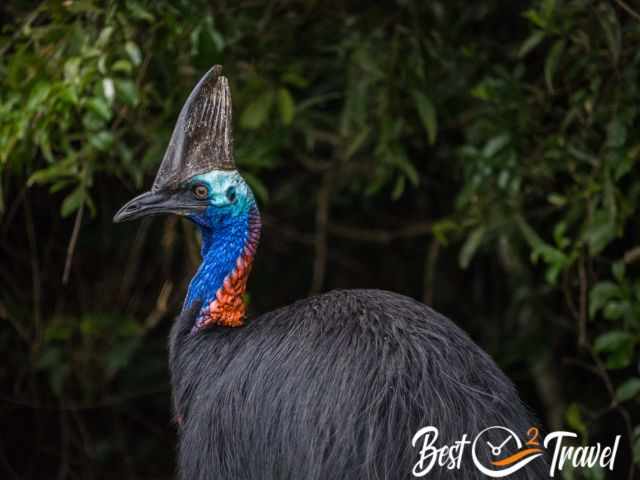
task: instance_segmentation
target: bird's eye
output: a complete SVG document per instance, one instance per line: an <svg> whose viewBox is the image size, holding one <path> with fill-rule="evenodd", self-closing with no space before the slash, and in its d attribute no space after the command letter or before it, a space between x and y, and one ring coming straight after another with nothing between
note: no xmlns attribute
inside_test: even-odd
<svg viewBox="0 0 640 480"><path fill-rule="evenodd" d="M208 193L209 195L208 189L205 185L201 184L196 184L192 189L192 191L195 197L200 200L204 200L204 199L208 198Z"/></svg>
<svg viewBox="0 0 640 480"><path fill-rule="evenodd" d="M231 186L226 191L226 196L229 202L232 203L236 200L236 191L235 187Z"/></svg>

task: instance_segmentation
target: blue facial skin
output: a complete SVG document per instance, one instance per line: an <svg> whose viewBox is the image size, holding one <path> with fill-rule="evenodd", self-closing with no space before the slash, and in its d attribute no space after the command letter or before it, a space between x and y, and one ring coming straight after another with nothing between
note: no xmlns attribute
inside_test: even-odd
<svg viewBox="0 0 640 480"><path fill-rule="evenodd" d="M223 283L225 277L236 268L236 261L243 252L248 235L249 219L250 210L256 205L252 191L237 171L212 171L193 177L186 188L193 189L198 185L204 185L208 190L208 198L209 206L201 213L187 216L198 225L202 235L202 248L201 252L203 260L189 287L183 310L188 309L195 300L202 300L204 308L214 300L217 291Z"/></svg>

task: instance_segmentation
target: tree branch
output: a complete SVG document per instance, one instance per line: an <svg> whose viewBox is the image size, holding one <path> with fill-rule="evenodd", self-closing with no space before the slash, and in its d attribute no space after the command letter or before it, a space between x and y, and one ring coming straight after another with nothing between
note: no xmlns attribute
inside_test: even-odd
<svg viewBox="0 0 640 480"><path fill-rule="evenodd" d="M640 21L640 14L634 10L622 0L614 0L620 7L637 20Z"/></svg>
<svg viewBox="0 0 640 480"><path fill-rule="evenodd" d="M71 266L77 242L79 236L79 232L82 221L84 209L84 203L82 203L76 214L73 230L67 250L67 254L65 264L62 280L63 285L67 284L69 279Z"/></svg>

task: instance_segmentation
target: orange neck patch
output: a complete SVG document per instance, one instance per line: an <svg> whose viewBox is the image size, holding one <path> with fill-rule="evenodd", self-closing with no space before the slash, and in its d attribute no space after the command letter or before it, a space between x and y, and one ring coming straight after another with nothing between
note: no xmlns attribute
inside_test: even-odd
<svg viewBox="0 0 640 480"><path fill-rule="evenodd" d="M246 317L246 307L244 299L244 295L260 235L261 223L257 211L249 216L248 237L243 252L237 260L235 268L225 278L223 284L217 291L214 299L208 306L204 306L201 312L200 327L207 327L215 325L230 327L238 327L243 325Z"/></svg>
<svg viewBox="0 0 640 480"><path fill-rule="evenodd" d="M230 327L237 327L243 325L246 314L246 309L243 296L246 289L247 282L250 271L253 258L245 253L238 258L236 266L233 272L226 277L223 284L218 290L215 298L203 312L202 325L205 326L218 325Z"/></svg>

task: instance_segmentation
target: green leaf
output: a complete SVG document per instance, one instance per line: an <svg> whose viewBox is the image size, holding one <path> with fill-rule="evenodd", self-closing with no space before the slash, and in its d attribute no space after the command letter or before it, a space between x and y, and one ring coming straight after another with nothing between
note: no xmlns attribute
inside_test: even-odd
<svg viewBox="0 0 640 480"><path fill-rule="evenodd" d="M99 58L98 63L98 72L103 75L106 75L107 71L107 61L108 59L106 54L102 54Z"/></svg>
<svg viewBox="0 0 640 480"><path fill-rule="evenodd" d="M112 26L107 26L101 31L99 36L96 42L96 47L101 49L105 47L108 43L110 39L114 29Z"/></svg>
<svg viewBox="0 0 640 480"><path fill-rule="evenodd" d="M559 273L570 265L575 257L566 255L563 251L546 243L521 216L517 216L516 221L532 250L531 255L532 261L536 262L541 256L548 265L545 277L548 283L555 284Z"/></svg>
<svg viewBox="0 0 640 480"><path fill-rule="evenodd" d="M486 82L481 82L476 85L472 88L470 94L474 97L486 101L491 98L491 92L489 87Z"/></svg>
<svg viewBox="0 0 640 480"><path fill-rule="evenodd" d="M116 91L120 100L129 105L134 106L138 104L139 98L138 93L138 89L134 81L130 80L123 80L119 79L115 81Z"/></svg>
<svg viewBox="0 0 640 480"><path fill-rule="evenodd" d="M408 178L412 185L417 186L419 183L419 174L415 167L407 158L404 152L399 152L393 156L393 162L405 175Z"/></svg>
<svg viewBox="0 0 640 480"><path fill-rule="evenodd" d="M629 342L617 350L609 353L606 360L606 367L612 370L617 369L621 369L629 367L633 359L633 343Z"/></svg>
<svg viewBox="0 0 640 480"><path fill-rule="evenodd" d="M78 78L79 70L82 59L79 57L71 57L65 62L64 67L64 73L65 79L71 82L76 81Z"/></svg>
<svg viewBox="0 0 640 480"><path fill-rule="evenodd" d="M598 337L595 342L594 347L597 352L607 354L606 361L607 368L612 369L616 369L625 368L629 366L633 358L635 343L635 339L630 333L619 330L614 330Z"/></svg>
<svg viewBox="0 0 640 480"><path fill-rule="evenodd" d="M356 50L353 56L354 63L360 67L366 75L373 79L379 80L380 79L385 78L385 73L380 65L381 59L377 52L374 52L366 46L362 46Z"/></svg>
<svg viewBox="0 0 640 480"><path fill-rule="evenodd" d="M609 300L619 298L622 294L621 288L612 282L604 281L597 284L591 289L589 297L589 314L590 318L594 318L597 312L604 307Z"/></svg>
<svg viewBox="0 0 640 480"><path fill-rule="evenodd" d="M597 17L605 33L605 36L614 66L617 65L620 57L622 38L620 26L615 10L609 5L605 3L600 3L598 6L598 10Z"/></svg>
<svg viewBox="0 0 640 480"><path fill-rule="evenodd" d="M112 114L111 108L107 102L101 97L92 97L87 104L90 111L94 113L104 121L110 121Z"/></svg>
<svg viewBox="0 0 640 480"><path fill-rule="evenodd" d="M79 102L78 92L78 88L74 85L69 84L62 87L59 94L58 98L63 102L73 105L77 105Z"/></svg>
<svg viewBox="0 0 640 480"><path fill-rule="evenodd" d="M620 261L618 262L613 263L612 268L612 273L614 277L619 283L623 283L625 279L625 271L626 269L624 261Z"/></svg>
<svg viewBox="0 0 640 480"><path fill-rule="evenodd" d="M615 220L604 210L598 210L592 215L590 224L588 226L584 234L584 238L589 246L592 255L597 255L616 237L616 229Z"/></svg>
<svg viewBox="0 0 640 480"><path fill-rule="evenodd" d="M133 64L137 66L141 64L142 60L142 54L140 49L137 44L132 41L127 41L125 44L125 50L127 53Z"/></svg>
<svg viewBox="0 0 640 480"><path fill-rule="evenodd" d="M603 467L597 464L590 468L584 468L576 469L576 471L580 472L580 480L605 480L605 473Z"/></svg>
<svg viewBox="0 0 640 480"><path fill-rule="evenodd" d="M437 137L438 127L436 110L431 101L426 95L419 91L413 90L412 92L421 121L427 133L429 145L433 145L435 142Z"/></svg>
<svg viewBox="0 0 640 480"><path fill-rule="evenodd" d="M545 246L545 242L540 237L537 233L526 221L523 217L518 216L516 219L518 225L523 235L530 246L533 250L537 250L541 249Z"/></svg>
<svg viewBox="0 0 640 480"><path fill-rule="evenodd" d="M473 230L466 240L459 254L459 264L462 269L466 269L469 265L476 252L484 240L486 232L486 227L480 226Z"/></svg>
<svg viewBox="0 0 640 480"><path fill-rule="evenodd" d="M65 341L70 339L73 333L73 330L69 324L53 323L46 327L44 338L45 342L49 343L57 341Z"/></svg>
<svg viewBox="0 0 640 480"><path fill-rule="evenodd" d="M553 205L557 207L563 207L567 202L567 198L564 196L556 193L552 193L547 196L547 198L548 202Z"/></svg>
<svg viewBox="0 0 640 480"><path fill-rule="evenodd" d="M283 74L281 78L283 82L298 88L303 88L309 85L309 81L297 72L290 70Z"/></svg>
<svg viewBox="0 0 640 480"><path fill-rule="evenodd" d="M533 9L529 9L523 13L523 16L528 19L536 26L539 28L546 29L547 25L546 19L535 10Z"/></svg>
<svg viewBox="0 0 640 480"><path fill-rule="evenodd" d="M451 220L447 219L443 219L438 221L433 224L432 228L432 232L434 236L440 244L444 245L448 245L448 235L459 230L458 224Z"/></svg>
<svg viewBox="0 0 640 480"><path fill-rule="evenodd" d="M580 434L581 438L586 441L588 434L588 429L582 415L582 410L580 406L576 403L572 403L567 409L565 416L566 421L568 426L573 430Z"/></svg>
<svg viewBox="0 0 640 480"><path fill-rule="evenodd" d="M561 56L564 50L565 46L565 40L560 40L555 43L551 49L549 54L546 59L544 68L545 78L546 83L549 90L553 95L554 92L553 79L555 75L559 62Z"/></svg>
<svg viewBox="0 0 640 480"><path fill-rule="evenodd" d="M542 14L547 20L551 20L553 17L554 12L556 7L556 0L543 0L542 3Z"/></svg>
<svg viewBox="0 0 640 480"><path fill-rule="evenodd" d="M492 138L488 141L483 149L482 154L485 158L491 158L493 157L510 143L511 139L510 135L505 133Z"/></svg>
<svg viewBox="0 0 640 480"><path fill-rule="evenodd" d="M66 189L72 185L76 181L69 179L62 179L64 180L59 180L54 182L49 189L50 193L56 193L65 189Z"/></svg>
<svg viewBox="0 0 640 480"><path fill-rule="evenodd" d="M616 320L622 318L627 311L627 307L626 303L617 301L615 302L609 302L605 307L603 312L604 316L607 320Z"/></svg>
<svg viewBox="0 0 640 480"><path fill-rule="evenodd" d="M640 378L634 377L627 380L627 381L617 388L615 396L619 402L624 402L632 399L637 396L640 392Z"/></svg>
<svg viewBox="0 0 640 480"><path fill-rule="evenodd" d="M214 29L210 29L212 30L209 30L209 34L218 52L222 52L224 50L225 46L225 42L224 38L220 32Z"/></svg>
<svg viewBox="0 0 640 480"><path fill-rule="evenodd" d="M261 94L258 98L248 105L242 114L240 120L241 126L248 129L256 129L263 125L269 114L274 101L274 91L268 91Z"/></svg>
<svg viewBox="0 0 640 480"><path fill-rule="evenodd" d="M92 111L89 111L84 114L82 118L82 123L84 127L88 130L93 131L97 131L106 128L106 121L99 115Z"/></svg>
<svg viewBox="0 0 640 480"><path fill-rule="evenodd" d="M629 342L633 343L633 337L629 332L618 330L614 330L599 336L595 342L594 347L597 352L608 352L613 351L629 343Z"/></svg>
<svg viewBox="0 0 640 480"><path fill-rule="evenodd" d="M46 168L37 171L33 173L27 182L27 186L31 186L35 184L45 184L61 178L75 177L77 174L77 168L76 159L74 156L70 156L60 161L59 161Z"/></svg>
<svg viewBox="0 0 640 480"><path fill-rule="evenodd" d="M93 146L100 151L106 151L112 147L114 141L114 137L112 133L108 131L102 131L95 134L89 136L89 143Z"/></svg>
<svg viewBox="0 0 640 480"><path fill-rule="evenodd" d="M51 345L44 349L38 358L35 366L39 370L49 370L58 368L63 362L63 353L60 347Z"/></svg>
<svg viewBox="0 0 640 480"><path fill-rule="evenodd" d="M90 316L85 316L80 323L80 330L84 336L90 337L96 335L99 331L99 326L96 320Z"/></svg>
<svg viewBox="0 0 640 480"><path fill-rule="evenodd" d="M110 78L104 78L102 82L104 97L110 102L112 102L115 96L115 88L113 80Z"/></svg>
<svg viewBox="0 0 640 480"><path fill-rule="evenodd" d="M556 246L560 249L564 249L569 246L571 242L566 235L567 224L563 221L556 224L553 230L553 236Z"/></svg>
<svg viewBox="0 0 640 480"><path fill-rule="evenodd" d="M406 177L404 176L398 176L395 183L394 188L391 195L392 200L396 200L400 198L405 189Z"/></svg>
<svg viewBox="0 0 640 480"><path fill-rule="evenodd" d="M211 15L207 15L203 23L205 32L207 33L212 42L214 47L217 52L222 52L225 47L225 42L224 38L220 32L216 29L214 23L214 19Z"/></svg>
<svg viewBox="0 0 640 480"><path fill-rule="evenodd" d="M80 206L84 203L86 196L86 192L84 187L80 185L71 193L65 198L62 204L61 209L61 215L64 219L80 208Z"/></svg>
<svg viewBox="0 0 640 480"><path fill-rule="evenodd" d="M568 152L574 157L579 160L593 166L598 165L599 161L597 157L591 153L583 151L570 144L569 144L567 148Z"/></svg>
<svg viewBox="0 0 640 480"><path fill-rule="evenodd" d="M127 0L126 5L133 17L142 20L152 23L155 21L154 15L142 6L139 2L132 0Z"/></svg>
<svg viewBox="0 0 640 480"><path fill-rule="evenodd" d="M618 148L624 146L627 138L627 129L622 120L618 117L614 117L609 123L607 127L607 138L606 145L611 148Z"/></svg>
<svg viewBox="0 0 640 480"><path fill-rule="evenodd" d="M345 158L348 159L352 157L356 153L357 153L367 140L369 136L370 128L365 126L355 137L351 143L350 143L345 152Z"/></svg>
<svg viewBox="0 0 640 480"><path fill-rule="evenodd" d="M293 99L288 89L279 87L277 97L279 111L283 124L288 125L292 123L295 113L295 104Z"/></svg>
<svg viewBox="0 0 640 480"><path fill-rule="evenodd" d="M132 64L127 60L123 59L121 59L114 62L115 63L111 66L111 70L115 72L131 73L133 68Z"/></svg>
<svg viewBox="0 0 640 480"><path fill-rule="evenodd" d="M523 58L538 45L546 36L546 32L541 30L537 30L529 36L523 43L520 48L518 52L518 57Z"/></svg>
<svg viewBox="0 0 640 480"><path fill-rule="evenodd" d="M43 104L45 103L49 96L52 90L52 85L48 83L44 82L39 82L32 90L29 97L26 107L27 111L38 111L43 108Z"/></svg>

